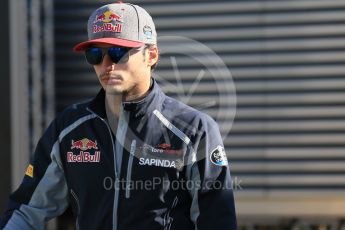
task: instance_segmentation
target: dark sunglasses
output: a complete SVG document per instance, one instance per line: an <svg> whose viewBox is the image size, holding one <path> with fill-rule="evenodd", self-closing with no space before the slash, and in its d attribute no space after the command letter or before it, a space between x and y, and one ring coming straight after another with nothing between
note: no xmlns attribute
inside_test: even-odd
<svg viewBox="0 0 345 230"><path fill-rule="evenodd" d="M129 52L131 49L138 50L142 47L136 48L121 47L117 47L113 46L115 47L100 48L102 47L88 47L85 51L85 56L88 63L92 65L96 65L101 64L106 53L110 57L111 61L115 63L116 64L121 63L125 63L128 61L129 57Z"/></svg>

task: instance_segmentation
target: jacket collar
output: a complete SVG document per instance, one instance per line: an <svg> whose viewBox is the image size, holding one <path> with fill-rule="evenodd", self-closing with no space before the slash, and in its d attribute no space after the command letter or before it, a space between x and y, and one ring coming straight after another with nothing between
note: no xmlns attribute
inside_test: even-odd
<svg viewBox="0 0 345 230"><path fill-rule="evenodd" d="M146 114L150 114L152 112L156 109L160 109L161 106L164 99L165 94L161 90L157 82L151 77L151 86L148 93L142 100L134 102L124 102L122 103L124 111L128 111L136 117L142 116ZM105 93L104 89L101 89L94 99L93 98L88 107L92 112L105 119L106 118L105 99Z"/></svg>

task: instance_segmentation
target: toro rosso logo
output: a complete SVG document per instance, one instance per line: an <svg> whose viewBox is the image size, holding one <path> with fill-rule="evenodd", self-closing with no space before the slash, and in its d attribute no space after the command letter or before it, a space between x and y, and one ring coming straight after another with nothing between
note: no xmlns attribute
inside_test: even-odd
<svg viewBox="0 0 345 230"><path fill-rule="evenodd" d="M67 152L67 162L100 162L100 151L95 151L92 155L89 150L98 150L97 144L97 140L93 141L87 138L82 138L84 139L78 140L76 141L72 140L71 145L71 150L80 150L78 155L71 151Z"/></svg>

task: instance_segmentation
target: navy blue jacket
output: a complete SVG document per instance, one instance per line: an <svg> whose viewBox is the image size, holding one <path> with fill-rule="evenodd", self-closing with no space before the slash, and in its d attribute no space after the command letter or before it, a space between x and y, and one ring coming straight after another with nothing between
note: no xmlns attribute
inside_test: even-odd
<svg viewBox="0 0 345 230"><path fill-rule="evenodd" d="M84 103L72 105L60 114L56 118L45 132L37 145L34 156L18 189L11 195L6 209L1 220L1 228L13 230L44 229L44 222L63 213L67 207L71 204L75 217L76 228L83 230L135 230L139 229L156 230L213 230L236 229L236 219L232 185L228 163L217 124L211 117L165 95L154 80L150 92L141 102L123 103L116 134L114 135L107 121L105 109L105 94L103 90L92 100Z"/></svg>

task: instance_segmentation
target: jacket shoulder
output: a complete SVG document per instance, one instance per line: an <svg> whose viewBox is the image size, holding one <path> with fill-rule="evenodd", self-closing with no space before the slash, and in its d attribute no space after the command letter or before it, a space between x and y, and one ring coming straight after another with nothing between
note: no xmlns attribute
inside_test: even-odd
<svg viewBox="0 0 345 230"><path fill-rule="evenodd" d="M218 127L218 125L214 119L209 115L190 106L182 102L168 96L166 96L162 106L162 114L176 126L181 129L185 130L189 135L193 135L197 133L197 132L201 132L208 129L207 127Z"/></svg>
<svg viewBox="0 0 345 230"><path fill-rule="evenodd" d="M73 123L79 119L86 116L90 115L90 113L87 109L88 106L91 100L92 99L82 102L73 104L67 107L59 113L57 114L56 119L57 124L61 127L65 127Z"/></svg>

